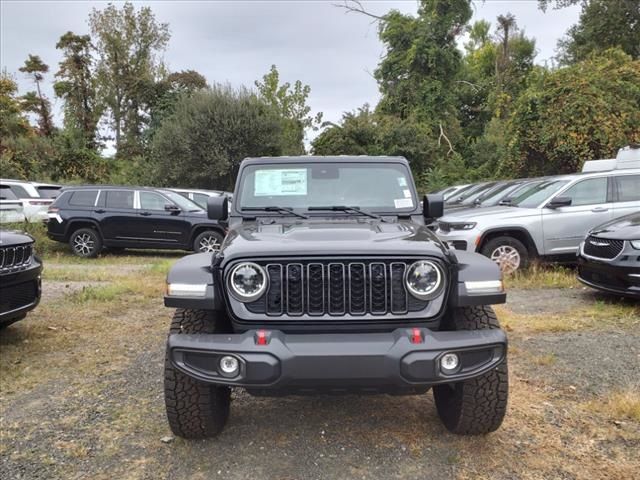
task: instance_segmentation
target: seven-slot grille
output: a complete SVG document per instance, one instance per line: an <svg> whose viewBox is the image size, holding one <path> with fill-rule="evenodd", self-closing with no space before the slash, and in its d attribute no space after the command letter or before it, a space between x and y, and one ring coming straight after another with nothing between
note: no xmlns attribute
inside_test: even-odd
<svg viewBox="0 0 640 480"><path fill-rule="evenodd" d="M354 260L339 261L271 262L258 262L266 269L269 279L269 287L266 293L259 299L246 305L249 312L266 314L272 316L299 316L303 315L320 316L401 314L421 310L427 306L428 302L416 299L407 292L405 285L405 271L415 260Z"/></svg>
<svg viewBox="0 0 640 480"><path fill-rule="evenodd" d="M593 236L588 236L584 245L584 253L589 256L606 259L612 259L619 255L624 246L624 241L620 240L603 239Z"/></svg>
<svg viewBox="0 0 640 480"><path fill-rule="evenodd" d="M17 269L28 266L31 262L32 250L32 245L28 244L24 245L0 247L0 271Z"/></svg>

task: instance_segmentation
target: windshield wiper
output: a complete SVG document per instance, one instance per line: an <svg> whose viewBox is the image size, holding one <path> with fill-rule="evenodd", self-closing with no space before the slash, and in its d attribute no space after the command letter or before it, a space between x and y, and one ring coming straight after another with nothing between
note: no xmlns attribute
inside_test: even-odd
<svg viewBox="0 0 640 480"><path fill-rule="evenodd" d="M241 211L262 211L282 213L282 214L286 213L300 218L306 219L310 218L308 216L294 212L292 208L275 206L267 206L265 207L247 207L241 208Z"/></svg>
<svg viewBox="0 0 640 480"><path fill-rule="evenodd" d="M323 210L334 211L353 212L383 221L386 221L380 216L363 210L359 207L355 206L313 206L308 208L308 211L318 211Z"/></svg>

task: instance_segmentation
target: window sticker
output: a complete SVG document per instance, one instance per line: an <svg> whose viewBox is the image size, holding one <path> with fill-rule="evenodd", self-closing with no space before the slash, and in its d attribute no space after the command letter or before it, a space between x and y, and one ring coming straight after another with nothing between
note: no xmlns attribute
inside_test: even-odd
<svg viewBox="0 0 640 480"><path fill-rule="evenodd" d="M408 189L404 189L403 192L405 198L411 198L411 191Z"/></svg>
<svg viewBox="0 0 640 480"><path fill-rule="evenodd" d="M255 176L254 196L279 196L302 195L307 195L307 169L270 169L266 170L256 170Z"/></svg>
<svg viewBox="0 0 640 480"><path fill-rule="evenodd" d="M397 180L400 187L405 187L407 186L407 182L406 177L402 176L403 177L397 177Z"/></svg>
<svg viewBox="0 0 640 480"><path fill-rule="evenodd" d="M411 198L404 198L400 199L395 199L394 201L395 207L396 209L407 208L412 208L413 206L413 202Z"/></svg>

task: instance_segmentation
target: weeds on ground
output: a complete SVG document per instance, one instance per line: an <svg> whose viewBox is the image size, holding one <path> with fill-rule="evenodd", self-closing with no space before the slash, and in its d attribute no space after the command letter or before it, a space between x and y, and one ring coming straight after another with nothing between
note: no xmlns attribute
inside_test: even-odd
<svg viewBox="0 0 640 480"><path fill-rule="evenodd" d="M571 268L562 266L540 264L536 263L525 271L519 271L511 275L505 276L504 283L507 288L531 289L552 288L576 288L581 285L577 279L575 270Z"/></svg>

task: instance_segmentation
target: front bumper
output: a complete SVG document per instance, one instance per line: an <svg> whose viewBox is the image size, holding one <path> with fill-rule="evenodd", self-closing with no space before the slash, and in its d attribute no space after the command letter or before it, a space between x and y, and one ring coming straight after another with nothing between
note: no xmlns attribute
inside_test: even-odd
<svg viewBox="0 0 640 480"><path fill-rule="evenodd" d="M476 252L476 241L481 234L475 230L454 230L444 231L438 228L435 232L439 239L450 247L456 250L460 250L472 252Z"/></svg>
<svg viewBox="0 0 640 480"><path fill-rule="evenodd" d="M268 344L258 345L256 329L240 334L174 334L169 336L167 347L170 359L175 368L200 381L214 384L240 386L259 391L289 391L295 393L326 391L340 392L345 391L390 392L422 388L441 383L450 383L478 376L494 368L505 359L507 348L506 333L498 329L446 332L434 332L424 328L418 329L423 342L411 343L416 329L401 328L385 333L321 334L286 334L279 330L267 331ZM225 355L231 355L239 359L240 369L238 376L228 378L218 371L218 360ZM444 353L456 352L460 358L460 368L454 373L445 376L438 363Z"/></svg>
<svg viewBox="0 0 640 480"><path fill-rule="evenodd" d="M0 274L0 325L10 323L23 317L28 311L32 310L38 305L41 295L41 275L42 267L39 262L34 262L29 268L16 272Z"/></svg>
<svg viewBox="0 0 640 480"><path fill-rule="evenodd" d="M621 255L618 259L611 261L586 258L581 253L578 257L578 280L590 287L607 292L640 299L640 255L634 256Z"/></svg>

